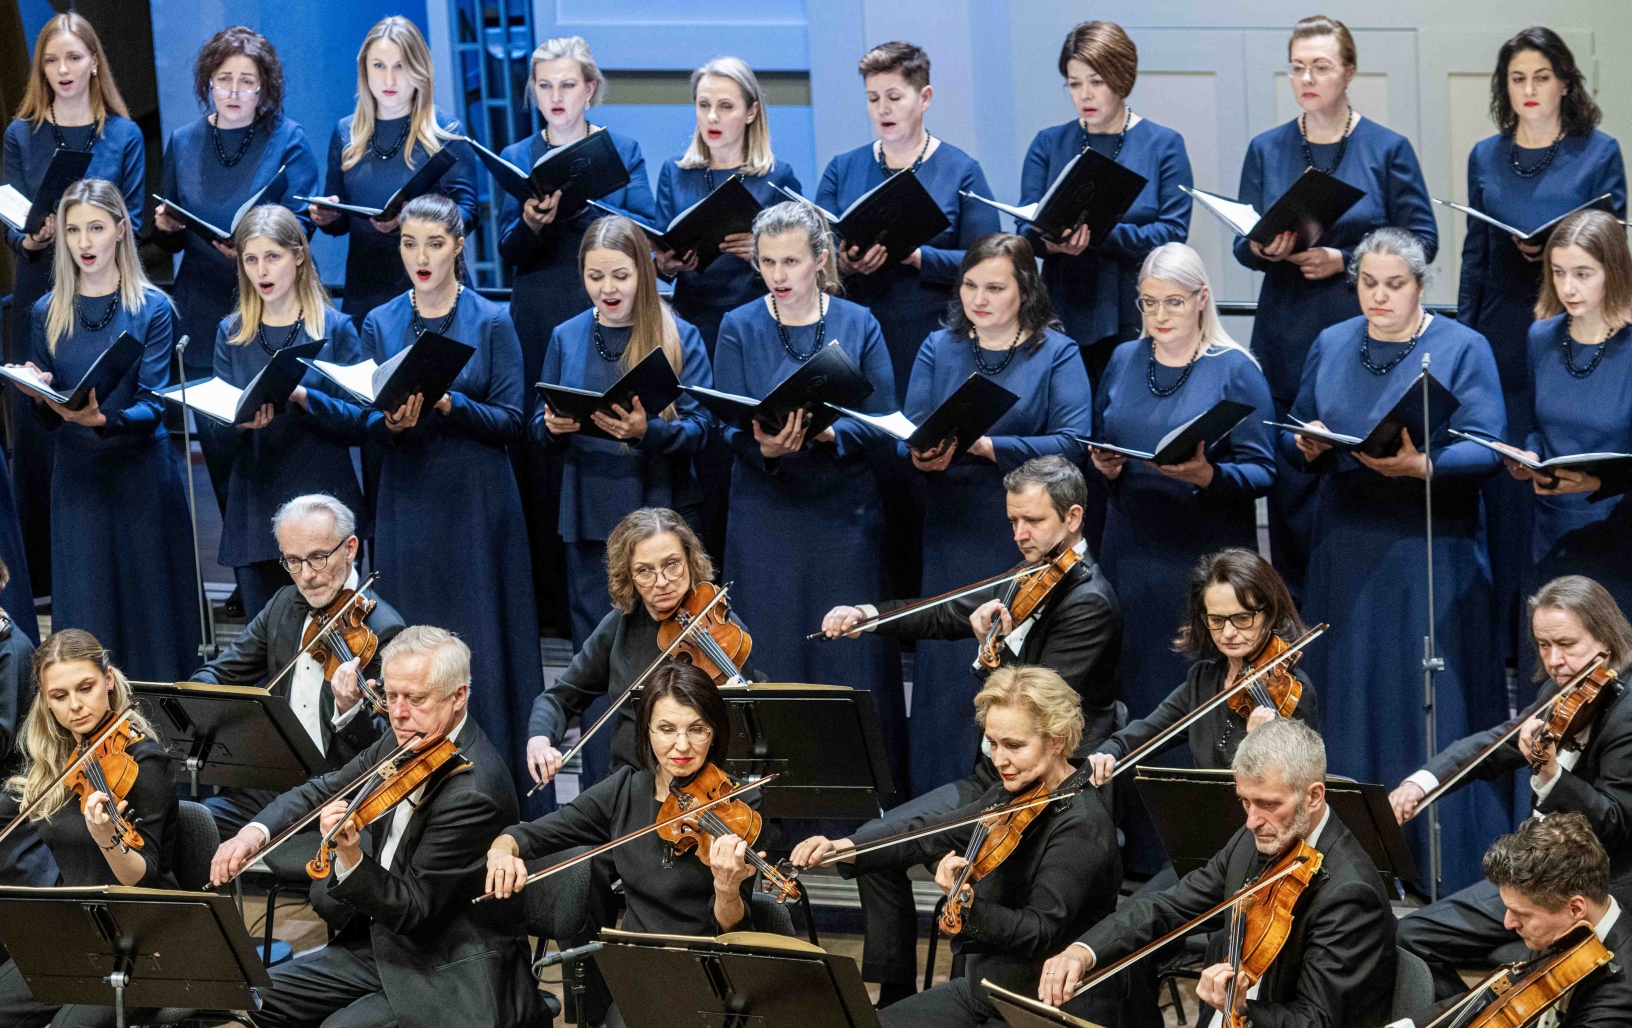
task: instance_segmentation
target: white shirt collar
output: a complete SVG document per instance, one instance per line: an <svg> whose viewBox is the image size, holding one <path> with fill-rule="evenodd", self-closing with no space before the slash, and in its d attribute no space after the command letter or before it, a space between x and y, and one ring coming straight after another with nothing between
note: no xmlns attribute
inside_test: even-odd
<svg viewBox="0 0 1632 1028"><path fill-rule="evenodd" d="M1328 802L1325 806L1325 811L1320 821L1306 838L1307 843L1312 847L1317 847L1320 838L1331 817L1331 807Z"/></svg>
<svg viewBox="0 0 1632 1028"><path fill-rule="evenodd" d="M1595 933L1600 941L1605 941L1620 917L1622 910L1616 898L1611 894L1608 908L1595 927Z"/></svg>

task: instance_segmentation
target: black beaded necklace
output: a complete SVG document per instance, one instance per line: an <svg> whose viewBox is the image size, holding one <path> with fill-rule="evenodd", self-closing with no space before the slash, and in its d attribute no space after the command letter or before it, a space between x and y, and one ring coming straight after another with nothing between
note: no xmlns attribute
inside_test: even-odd
<svg viewBox="0 0 1632 1028"><path fill-rule="evenodd" d="M1507 155L1509 164L1515 174L1526 179L1532 178L1542 173L1555 159L1565 134L1562 129L1548 148L1542 160L1536 166L1526 169L1520 164L1516 142L1516 134L1507 138Z"/></svg>
<svg viewBox="0 0 1632 1028"><path fill-rule="evenodd" d="M703 169L706 190L711 194L716 188L716 183L714 175L714 169L706 166ZM733 169L731 174L735 175L739 169Z"/></svg>
<svg viewBox="0 0 1632 1028"><path fill-rule="evenodd" d="M1384 364L1379 365L1371 358L1369 350L1372 342L1368 326L1364 333L1360 355L1361 362L1368 371L1379 376L1386 375L1402 362L1414 349L1419 341L1427 323L1428 313L1424 310L1419 319L1419 323L1415 332L1403 350Z"/></svg>
<svg viewBox="0 0 1632 1028"><path fill-rule="evenodd" d="M258 120L251 122L246 131L243 142L237 153L229 158L226 153L221 140L221 130L215 122L210 122L211 136L217 158L225 167L233 167L244 158L253 141Z"/></svg>
<svg viewBox="0 0 1632 1028"><path fill-rule="evenodd" d="M54 107L54 98L48 104L50 117L48 123L51 127L57 149L72 149L68 144L57 122ZM97 138L97 133L93 130L88 135L85 144L77 149L85 152L92 152Z"/></svg>
<svg viewBox="0 0 1632 1028"><path fill-rule="evenodd" d="M605 345L600 322L598 309L594 309L592 313L592 340L595 348L601 357L610 363L617 363L623 356L628 344L626 340L624 349L615 354L610 352Z"/></svg>
<svg viewBox="0 0 1632 1028"><path fill-rule="evenodd" d="M266 334L266 326L264 320L257 326L256 335L257 341L263 350L270 355L274 355L281 350L293 344L295 340L304 329L304 309L302 305L298 310L296 319L282 344L274 346L269 340Z"/></svg>
<svg viewBox="0 0 1632 1028"><path fill-rule="evenodd" d="M986 365L980 344L978 332L971 335L972 353L977 370L986 375L991 376L1001 373L1013 360L1016 355L1024 329L1023 325L1018 327L1015 338L1001 360L994 366Z"/></svg>
<svg viewBox="0 0 1632 1028"><path fill-rule="evenodd" d="M83 298L76 295L74 301L76 315L81 325L87 330L93 332L99 331L107 327L113 319L120 306L120 300L119 291L116 284L116 289L108 298L110 302L106 311L100 319L94 323L86 317L83 305Z"/></svg>
<svg viewBox="0 0 1632 1028"><path fill-rule="evenodd" d="M781 319L775 297L771 295L770 299L773 318L776 323L781 343L788 354L797 362L802 364L807 361L823 348L825 337L825 297L818 296L818 317L812 350L805 353L798 352L792 345L788 329Z"/></svg>
<svg viewBox="0 0 1632 1028"><path fill-rule="evenodd" d="M1199 342L1192 356L1183 368L1177 380L1172 386L1165 389L1159 386L1156 374L1158 363L1153 338L1147 366L1147 384L1152 394L1160 398L1166 398L1175 394L1184 386L1205 347L1205 341Z"/></svg>
<svg viewBox="0 0 1632 1028"><path fill-rule="evenodd" d="M551 141L547 122L542 129L542 136L547 150L553 148L557 145ZM595 131L595 125L586 121L586 126L585 139Z"/></svg>
<svg viewBox="0 0 1632 1028"><path fill-rule="evenodd" d="M1563 358L1566 369L1576 379L1584 379L1592 375L1601 362L1612 338L1613 332L1596 345L1592 360L1583 368L1575 364L1572 351L1575 344L1570 330L1573 324L1573 317L1567 314L1563 351Z"/></svg>
<svg viewBox="0 0 1632 1028"><path fill-rule="evenodd" d="M379 150L376 145L378 134L377 130L369 139L369 149L381 160L389 160L398 154L407 140L412 126L412 116L405 118L401 131L392 146L386 151Z"/></svg>
<svg viewBox="0 0 1632 1028"><path fill-rule="evenodd" d="M879 142L877 154L877 162L885 178L889 178L902 169L893 169L888 166L885 158L882 141ZM913 164L907 170L915 173L925 160L932 137L926 130L924 142L919 154Z"/></svg>
<svg viewBox="0 0 1632 1028"><path fill-rule="evenodd" d="M1308 168L1327 174L1333 174L1341 163L1346 152L1347 141L1352 132L1351 123L1353 119L1352 107L1346 103L1346 111L1345 130L1337 145L1338 147L1335 159L1328 168L1321 168L1316 165L1312 149L1306 131L1305 124L1306 114L1300 114L1298 121L1302 150Z"/></svg>
<svg viewBox="0 0 1632 1028"><path fill-rule="evenodd" d="M412 311L411 328L415 336L416 341L428 330L428 326L422 318L417 305L417 290L410 289L410 302ZM455 298L453 304L439 326L434 330L440 335L445 335L453 323L457 313L464 286L460 283L456 289Z"/></svg>
<svg viewBox="0 0 1632 1028"><path fill-rule="evenodd" d="M1109 155L1109 159L1114 162L1118 157L1124 146L1126 135L1131 124L1132 111L1130 106L1125 105L1125 115L1124 124L1118 135L1115 147ZM1079 119L1079 125L1082 129L1084 138L1081 153L1086 153L1090 149L1089 138L1089 133L1085 122Z"/></svg>

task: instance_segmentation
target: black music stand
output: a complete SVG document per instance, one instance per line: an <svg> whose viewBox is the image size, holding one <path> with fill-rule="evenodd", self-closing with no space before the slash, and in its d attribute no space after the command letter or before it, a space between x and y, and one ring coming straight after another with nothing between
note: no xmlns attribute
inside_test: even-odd
<svg viewBox="0 0 1632 1028"><path fill-rule="evenodd" d="M730 710L731 734L724 770L738 779L750 779L781 771L783 778L764 790L761 812L765 818L816 818L869 820L880 815L880 797L895 791L871 694L843 686L788 683L758 683L720 691Z"/></svg>
<svg viewBox="0 0 1632 1028"><path fill-rule="evenodd" d="M597 936L605 946L593 956L629 1028L670 1028L677 1023L704 1028L879 1028L877 1016L853 958L826 953L797 939L754 933L738 933L718 938L654 935L607 930Z"/></svg>
<svg viewBox="0 0 1632 1028"><path fill-rule="evenodd" d="M986 980L982 980L981 985L993 1005L1011 1028L1100 1028L1092 1022L1079 1018L1032 998L1023 996L1002 988Z"/></svg>
<svg viewBox="0 0 1632 1028"><path fill-rule="evenodd" d="M1135 783L1179 876L1207 863L1245 823L1245 815L1234 793L1234 777L1229 770L1142 767L1135 769ZM1374 862L1390 894L1398 896L1402 887L1416 882L1417 868L1389 804L1386 787L1329 775L1327 779L1327 801L1336 816L1349 828Z"/></svg>
<svg viewBox="0 0 1632 1028"><path fill-rule="evenodd" d="M0 887L0 940L8 949L36 1001L46 1004L80 1004L114 1006L118 1028L125 1028L125 1008L177 1007L217 1010L255 1010L260 1003L253 990L272 986L231 897L214 893L113 886L81 888Z"/></svg>
<svg viewBox="0 0 1632 1028"><path fill-rule="evenodd" d="M158 727L171 757L187 770L194 799L201 784L285 791L327 770L323 758L285 699L263 688L190 682L132 682L133 691L145 714Z"/></svg>

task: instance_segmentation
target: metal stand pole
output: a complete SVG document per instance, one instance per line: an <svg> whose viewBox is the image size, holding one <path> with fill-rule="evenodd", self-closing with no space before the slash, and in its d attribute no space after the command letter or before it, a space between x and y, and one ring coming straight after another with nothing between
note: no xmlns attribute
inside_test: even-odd
<svg viewBox="0 0 1632 1028"><path fill-rule="evenodd" d="M1430 452L1431 427L1427 373L1430 365L1430 354L1424 353L1422 359L1422 383L1423 425L1420 447L1427 460L1424 488L1427 592L1427 633L1424 639L1423 674L1426 756L1430 763L1437 752L1437 719L1435 674L1444 669L1444 661L1437 656L1436 641L1433 554L1432 462ZM1441 827L1438 807L1436 803L1429 812L1429 847L1430 855L1429 886L1430 900L1437 901L1442 868Z"/></svg>
<svg viewBox="0 0 1632 1028"><path fill-rule="evenodd" d="M213 610L206 593L202 575L202 564L199 549L199 534L196 507L196 494L191 459L190 411L186 404L186 376L184 355L191 337L183 335L175 348L180 368L181 382L182 425L184 440L184 458L195 567L195 581L198 595L201 632L201 641L198 651L200 658L206 661L214 657L217 651L213 622Z"/></svg>

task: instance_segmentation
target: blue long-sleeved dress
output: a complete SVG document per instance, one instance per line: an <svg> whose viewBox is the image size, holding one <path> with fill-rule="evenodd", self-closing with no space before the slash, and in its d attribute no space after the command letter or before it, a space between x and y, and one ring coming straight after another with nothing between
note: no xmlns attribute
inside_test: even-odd
<svg viewBox="0 0 1632 1028"><path fill-rule="evenodd" d="M949 303L956 297L963 252L980 237L1002 230L996 209L960 195L965 191L992 196L979 162L944 139L915 172L920 182L948 217L950 227L921 248L921 268L915 269L903 263L884 267L870 275L851 275L845 282L847 297L871 310L880 325L891 354L898 403L903 403L921 342L939 327ZM825 169L814 201L833 214L841 214L860 196L884 182L885 176L871 144L834 156Z"/></svg>
<svg viewBox="0 0 1632 1028"><path fill-rule="evenodd" d="M1236 259L1249 269L1264 272L1250 346L1263 367L1278 411L1286 411L1298 393L1306 354L1317 335L1326 328L1361 313L1355 287L1340 273L1314 282L1304 279L1300 269L1289 261L1273 262L1257 259L1244 236L1235 239ZM1356 245L1371 231L1386 224L1411 231L1423 241L1429 261L1435 257L1438 241L1436 224L1420 166L1410 142L1405 137L1362 116L1348 138L1342 161L1329 173L1365 193L1316 244L1342 250L1347 264ZM1300 593L1313 529L1313 483L1301 476L1289 475L1284 460L1269 500L1271 544L1273 562L1296 596ZM1295 119L1254 137L1249 146L1240 177L1239 199L1265 213L1308 167L1300 142L1299 122ZM1331 169L1341 144L1311 144L1315 165Z"/></svg>
<svg viewBox="0 0 1632 1028"><path fill-rule="evenodd" d="M537 622L522 512L505 448L523 439L521 354L506 308L466 288L459 297L457 315L444 334L476 350L450 388L451 412L445 415L428 406L415 426L395 435L387 429L384 415L314 391L308 397L313 414L351 441L370 438L384 449L375 525L375 567L380 573L379 588L410 624L433 624L457 633L472 649L471 711L496 747L508 757L518 782L525 781L525 726L542 681ZM365 320L361 334L362 357L383 363L416 341L408 293L376 308Z"/></svg>
<svg viewBox="0 0 1632 1028"><path fill-rule="evenodd" d="M1018 396L1018 402L988 431L997 462L959 453L945 471L922 473L926 502L923 523L923 595L935 595L1003 571L1020 561L1007 517L1003 476L1033 457L1055 454L1080 463L1084 448L1074 437L1087 437L1092 423L1092 392L1074 340L1047 328L1040 339L1027 340L1004 370L985 376ZM917 643L910 736L911 788L916 796L968 774L978 748L978 737L968 711L979 685L971 670L977 648L973 636L963 641L921 641ZM913 423L921 422L977 370L972 338L954 338L948 330L939 330L924 340L913 369L903 412ZM981 351L984 364L990 368L1004 359L999 351Z"/></svg>
<svg viewBox="0 0 1632 1028"><path fill-rule="evenodd" d="M1091 361L1096 380L1117 341L1139 336L1143 325L1136 305L1138 272L1145 257L1159 245L1187 240L1193 200L1178 187L1193 185L1193 175L1182 135L1144 118L1128 129L1117 162L1147 178L1147 185L1105 239L1095 241L1079 256L1049 253L1038 234L1021 224L1042 262L1055 314L1061 321L1066 334L1084 348L1103 343L1103 354ZM1027 151L1021 179L1020 205L1038 202L1068 164L1088 146L1108 157L1116 151L1118 134L1088 134L1078 119L1038 132Z"/></svg>
<svg viewBox="0 0 1632 1028"><path fill-rule="evenodd" d="M110 114L99 136L94 125L52 128L50 124L33 125L23 120L12 120L4 133L0 178L30 199L39 188L60 141L70 149L91 148L92 160L86 176L111 181L118 186L131 217L131 231L141 231L146 170L144 141L139 128L130 119ZM43 586L50 581L49 487L51 458L49 437L22 404L15 404L11 416L11 478L16 487L17 513L25 548L12 552L0 541L0 554L13 574L10 582L0 600L37 643L38 631L29 597L32 578ZM6 347L6 360L19 363L29 358L32 310L35 302L53 288L54 246L30 252L23 244L23 235L7 225L0 225L15 256L10 329ZM9 497L0 498L0 506L11 506Z"/></svg>
<svg viewBox="0 0 1632 1028"><path fill-rule="evenodd" d="M1281 432L1280 449L1295 470L1318 479L1319 500L1303 608L1306 623L1329 622L1331 630L1305 652L1304 666L1321 691L1321 713L1331 772L1370 782L1397 783L1420 765L1425 751L1422 654L1428 619L1423 483L1416 478L1386 478L1345 454L1327 450L1312 466L1305 463L1290 433ZM1479 485L1500 467L1494 452L1441 431L1432 439L1436 645L1446 668L1436 676L1439 747L1507 717L1500 655L1492 651L1489 568L1481 522ZM1359 360L1366 320L1357 316L1323 331L1311 347L1292 415L1306 421L1318 419L1335 431L1362 436L1397 402L1420 372L1422 354L1431 354L1431 371L1461 402L1445 427L1502 438L1505 412L1494 358L1484 337L1448 318L1434 317L1411 353L1385 375L1373 374ZM1479 856L1497 832L1508 828L1507 801L1488 785L1477 783L1440 801L1446 889L1459 888L1479 878ZM1407 343L1371 343L1372 361L1385 366ZM1412 826L1419 867L1427 867L1426 832Z"/></svg>
<svg viewBox="0 0 1632 1028"><path fill-rule="evenodd" d="M1275 415L1264 375L1246 352L1216 346L1196 361L1188 377L1172 396L1160 397L1150 388L1147 376L1152 363L1151 340L1139 338L1116 347L1094 396L1093 439L1153 453L1161 437L1225 399L1251 404L1255 409L1207 454L1214 467L1214 481L1205 489L1165 476L1144 461L1129 459L1109 488L1110 501L1099 559L1122 605L1125 621L1121 662L1121 695L1136 718L1154 710L1184 677L1190 661L1173 650L1173 639L1184 624L1189 571L1201 556L1232 545L1256 550L1255 498L1268 492L1275 478L1275 437L1265 422ZM1155 364L1157 384L1163 391L1176 387L1184 369Z"/></svg>
<svg viewBox="0 0 1632 1028"><path fill-rule="evenodd" d="M648 506L670 507L695 523L700 497L691 461L707 439L710 423L707 413L690 394L681 394L668 421L657 411L647 411L647 431L638 443L629 444L577 434L551 436L544 423L544 405L540 402L528 426L534 442L561 454L562 470L558 529L566 548L574 646L580 647L611 608L604 563L605 540L621 519L635 509ZM555 328L539 381L602 392L622 377L621 361L607 360L593 344L594 311L586 311ZM711 387L713 375L701 337L693 326L676 316L682 361L677 376L683 385ZM602 344L608 353L621 357L633 328L600 326Z"/></svg>
<svg viewBox="0 0 1632 1028"><path fill-rule="evenodd" d="M80 628L92 633L113 655L114 660L132 679L173 681L184 677L197 663L200 640L194 559L181 467L162 422L161 401L138 392L160 388L168 381L173 327L170 302L153 288L139 311L116 310L104 328L92 331L77 319L72 333L59 338L53 352L45 333L51 293L35 302L31 334L33 363L64 385L78 382L96 359L126 331L145 345L138 372L106 397L97 396L108 423L95 429L65 421L43 403L33 404L37 417L56 436L52 480L53 563L52 592L53 629ZM81 316L95 325L119 302L117 295L80 298Z"/></svg>
<svg viewBox="0 0 1632 1028"><path fill-rule="evenodd" d="M872 692L891 759L904 755L906 724L897 647L889 640L868 633L858 640L822 643L805 640L832 607L879 596L882 588L882 508L872 462L879 449L893 449L893 440L854 418L841 418L834 425L835 443L808 443L799 453L766 460L751 432L729 425L721 430L735 454L723 578L733 584L732 600L754 636L754 663L773 680L840 684ZM801 366L784 347L764 299L756 299L725 315L716 352L716 384L720 390L758 398L764 396ZM825 339L839 342L874 388L859 408L870 414L894 410L894 387L888 352L876 319L862 306L832 297L825 315ZM814 350L817 325L788 327L789 342L799 354Z"/></svg>
<svg viewBox="0 0 1632 1028"><path fill-rule="evenodd" d="M417 139L412 146L412 169L406 164L400 151L381 157L401 137L410 117L376 121L372 148L365 149L358 162L348 169L342 168L342 156L351 139L353 115L347 115L334 127L328 149L324 195L336 195L342 203L379 208L424 165L430 156ZM341 311L359 322L375 307L405 292L411 284L398 253L400 230L382 234L368 219L342 212L336 220L320 229L327 234L349 237ZM474 230L477 217L477 163L474 153L462 138L442 141L457 157L431 192L446 196L459 206L468 233ZM446 130L457 133L459 125L438 113L437 122Z"/></svg>
<svg viewBox="0 0 1632 1028"><path fill-rule="evenodd" d="M1570 374L1563 358L1568 319L1563 315L1532 324L1528 335L1529 363L1532 378L1530 428L1524 447L1547 459L1568 454L1598 452L1632 452L1632 327L1624 327L1606 340L1599 364L1586 378ZM1632 474L1602 474L1600 494L1535 495L1535 515L1523 591L1528 594L1558 575L1582 574L1601 582L1614 596L1623 610L1632 610L1632 500L1627 500ZM1578 372L1590 366L1598 348L1571 343L1571 359Z"/></svg>
<svg viewBox="0 0 1632 1028"><path fill-rule="evenodd" d="M282 555L271 528L271 519L282 504L297 496L321 492L336 497L357 515L360 538L373 535L352 461L349 441L328 429L298 404L291 403L264 428L253 430L233 429L227 505L218 555L220 565L234 568L246 611L258 612L289 577L275 563ZM237 345L230 341L237 330L236 314L221 322L215 340L215 376L242 389L271 362L275 350L312 341L312 334L303 327L296 338L295 326L264 327L262 336ZM323 345L318 358L347 366L362 361L358 331L352 320L331 306L325 313ZM303 380L309 392L335 391L327 379L313 370Z"/></svg>
<svg viewBox="0 0 1632 1028"><path fill-rule="evenodd" d="M1546 169L1534 174L1548 151L1514 147L1511 136L1494 135L1478 142L1468 154L1468 205L1526 231L1606 193L1611 195L1616 217L1625 217L1627 188L1623 158L1617 140L1595 129L1589 135L1564 137ZM1531 429L1532 379L1526 356L1528 335L1541 282L1543 262L1527 260L1508 235L1476 218L1466 218L1458 301L1458 319L1488 338L1495 353L1507 408L1508 430L1512 439L1522 441ZM1520 584L1531 561L1531 520L1536 509L1531 485L1504 474L1491 477L1484 488L1500 644L1510 657L1522 648ZM1514 171L1514 160L1530 176Z"/></svg>

